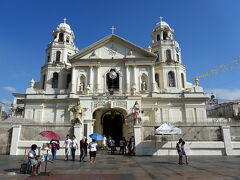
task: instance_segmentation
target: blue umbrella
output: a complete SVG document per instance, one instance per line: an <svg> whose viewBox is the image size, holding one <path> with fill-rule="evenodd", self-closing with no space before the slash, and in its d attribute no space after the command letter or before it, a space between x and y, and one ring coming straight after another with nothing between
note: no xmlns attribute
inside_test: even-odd
<svg viewBox="0 0 240 180"><path fill-rule="evenodd" d="M92 133L94 134L90 134L89 137L96 140L103 140L103 136L101 134L97 133Z"/></svg>

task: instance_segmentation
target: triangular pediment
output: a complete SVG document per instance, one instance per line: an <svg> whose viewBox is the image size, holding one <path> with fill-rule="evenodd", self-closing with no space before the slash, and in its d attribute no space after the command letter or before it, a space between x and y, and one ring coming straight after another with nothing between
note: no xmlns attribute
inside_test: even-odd
<svg viewBox="0 0 240 180"><path fill-rule="evenodd" d="M108 36L95 43L80 51L76 54L70 58L70 62L82 59L125 59L152 59L156 59L156 55L132 43L120 37L113 34L112 34Z"/></svg>

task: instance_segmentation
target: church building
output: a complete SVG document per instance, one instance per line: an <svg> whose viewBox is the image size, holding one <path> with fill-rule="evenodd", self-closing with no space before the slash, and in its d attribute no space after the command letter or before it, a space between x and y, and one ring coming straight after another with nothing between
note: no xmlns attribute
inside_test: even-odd
<svg viewBox="0 0 240 180"><path fill-rule="evenodd" d="M167 22L161 19L151 31L151 42L147 50L123 38L116 35L112 27L113 33L97 41L93 44L81 50L78 49L74 42L75 36L73 31L70 26L66 23L66 19L53 31L51 42L47 45L44 63L41 69L40 80L36 83L33 78L25 93L14 93L14 106L24 106L22 117L29 123L23 123L15 133L17 142L25 142L39 141L39 147L44 140L36 137L29 137L29 131L36 136L40 130L54 130L61 135L63 141L66 134L74 134L79 141L83 136L88 137L90 133L96 132L110 136L118 142L123 135L128 140L131 136L135 136L136 142L136 146L140 143L151 139L154 134L154 129L165 122L169 122L175 125L201 123L207 121L205 102L206 98L201 87L193 84L187 81L186 69L181 54L181 49L178 42L174 39L174 31ZM80 122L75 122L74 112L69 109L77 105L79 103L82 109ZM19 144L11 150L12 154L21 154L23 151ZM139 148L136 153L143 154Z"/></svg>

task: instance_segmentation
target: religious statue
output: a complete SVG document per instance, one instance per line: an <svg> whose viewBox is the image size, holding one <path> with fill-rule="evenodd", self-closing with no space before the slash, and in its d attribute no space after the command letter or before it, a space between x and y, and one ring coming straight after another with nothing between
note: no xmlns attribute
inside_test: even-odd
<svg viewBox="0 0 240 180"><path fill-rule="evenodd" d="M79 86L79 91L82 92L84 91L84 83L81 82Z"/></svg>
<svg viewBox="0 0 240 180"><path fill-rule="evenodd" d="M83 124L83 120L82 118L83 114L83 110L86 108L83 108L80 104L80 100L79 102L78 100L77 105L74 106L68 109L68 110L72 112L74 116L74 123L79 124L83 125L81 124Z"/></svg>
<svg viewBox="0 0 240 180"><path fill-rule="evenodd" d="M33 78L30 82L30 88L34 88L35 82Z"/></svg>
<svg viewBox="0 0 240 180"><path fill-rule="evenodd" d="M146 91L147 89L147 85L145 81L144 80L141 84L141 89L142 91Z"/></svg>
<svg viewBox="0 0 240 180"><path fill-rule="evenodd" d="M140 107L137 101L135 101L135 103L132 109L132 113L134 121L134 125L140 124L141 123L140 108Z"/></svg>
<svg viewBox="0 0 240 180"><path fill-rule="evenodd" d="M194 80L196 86L199 86L199 79L196 77Z"/></svg>

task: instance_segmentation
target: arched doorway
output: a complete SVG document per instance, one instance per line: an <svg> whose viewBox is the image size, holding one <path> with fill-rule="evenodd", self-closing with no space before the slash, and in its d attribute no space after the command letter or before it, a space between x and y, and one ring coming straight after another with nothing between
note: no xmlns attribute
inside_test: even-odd
<svg viewBox="0 0 240 180"><path fill-rule="evenodd" d="M115 141L116 142L116 146L119 146L119 142L120 140L123 136L123 128L124 118L122 114L115 110L110 110L106 112L105 112L102 117L102 120L103 134L107 136L107 137L111 136Z"/></svg>

